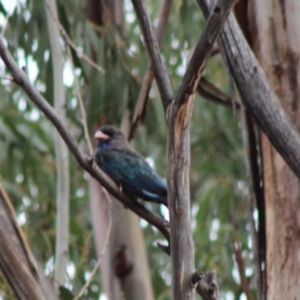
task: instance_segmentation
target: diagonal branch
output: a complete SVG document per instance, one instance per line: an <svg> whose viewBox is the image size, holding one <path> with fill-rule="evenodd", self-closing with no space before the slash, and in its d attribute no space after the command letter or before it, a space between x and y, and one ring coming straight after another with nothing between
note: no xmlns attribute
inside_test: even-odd
<svg viewBox="0 0 300 300"><path fill-rule="evenodd" d="M300 137L299 133L292 123L282 107L280 102L251 50L236 21L233 15L230 15L225 25L218 41L222 55L227 62L230 72L237 86L243 102L256 121L259 126L269 139L272 144L281 155L299 179L300 177ZM206 0L196 0L203 11L205 17L208 17L210 9L212 8L212 1Z"/></svg>
<svg viewBox="0 0 300 300"><path fill-rule="evenodd" d="M0 38L0 56L11 73L14 82L20 86L25 92L31 101L36 104L39 108L53 124L67 145L72 154L82 168L86 170L89 174L95 178L115 197L122 203L142 218L161 231L165 237L169 242L169 229L164 218L150 211L140 204L130 199L121 192L119 190L116 184L103 172L98 168L92 159L81 152L77 143L67 130L65 125L58 116L53 108L41 95L35 88L29 80L25 73L20 69L6 47L2 38Z"/></svg>
<svg viewBox="0 0 300 300"><path fill-rule="evenodd" d="M206 25L200 38L190 61L188 67L178 91L175 101L174 106L178 108L185 102L188 101L189 97L194 94L196 90L203 71L205 66L206 62L210 56L215 43L220 32L236 0L226 0L222 1L217 1L217 2L208 19Z"/></svg>
<svg viewBox="0 0 300 300"><path fill-rule="evenodd" d="M105 73L105 70L97 64L90 58L84 53L82 52L81 48L77 47L76 45L71 39L64 28L61 24L58 18L58 17L53 14L49 4L47 0L44 0L44 3L46 7L51 15L53 20L57 25L60 31L62 36L68 45L75 51L77 55L83 59L89 64L99 71L101 73Z"/></svg>
<svg viewBox="0 0 300 300"><path fill-rule="evenodd" d="M136 105L133 118L131 125L129 136L129 141L133 136L135 131L140 120L143 120L145 113L148 97L149 92L154 78L153 72L151 68L151 64L149 64L148 69L144 77ZM160 12L159 17L159 21L156 32L156 35L159 47L161 48L165 31L168 21L172 6L173 0L165 0Z"/></svg>
<svg viewBox="0 0 300 300"><path fill-rule="evenodd" d="M233 108L239 111L241 107L240 103L231 99L230 97L215 86L213 84L202 77L199 82L197 89L198 94L204 98L206 100L210 101L214 103L219 104L228 108Z"/></svg>
<svg viewBox="0 0 300 300"><path fill-rule="evenodd" d="M156 37L153 31L147 11L143 0L132 0L133 5L139 22L143 37L145 45L151 60L152 68L161 97L164 109L166 112L167 107L173 99L173 94L172 89L168 75L161 55Z"/></svg>
<svg viewBox="0 0 300 300"><path fill-rule="evenodd" d="M245 293L247 300L253 300L253 296L251 292L250 283L249 283L245 273L245 267L241 251L241 247L239 242L234 238L233 239L233 248L236 264L237 264L242 288L244 293Z"/></svg>

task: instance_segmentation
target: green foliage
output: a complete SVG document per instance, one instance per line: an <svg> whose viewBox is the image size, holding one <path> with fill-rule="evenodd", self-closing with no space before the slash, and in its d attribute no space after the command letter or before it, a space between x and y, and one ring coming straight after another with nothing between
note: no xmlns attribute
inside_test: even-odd
<svg viewBox="0 0 300 300"><path fill-rule="evenodd" d="M234 239L241 244L243 258L252 283L253 271L247 198L239 113L206 101L196 95L191 130L191 209L195 248L196 267L202 270L216 269L222 294L224 299L230 295L240 295L241 290L232 248ZM36 258L47 268L47 263L53 258L55 246L55 178L56 170L53 146L53 129L51 123L29 101L22 90L3 77L0 89L0 167L3 183L12 200ZM73 51L73 56L88 116L88 126L91 134L99 123L107 122L119 126L125 110L129 110L129 121L132 117L142 80L148 66L148 57L141 39L136 18L126 23L126 31L109 28L99 31L87 20L85 8L87 1L58 1L60 20L72 41L88 55L92 55L96 62L105 69L105 74L101 74ZM10 50L21 66L25 63L28 75L35 71L37 75L32 80L46 99L52 104L53 100L52 58L49 51L49 39L43 1L19 1L12 15L5 36ZM93 242L89 208L87 179L75 160L71 158L71 175L70 265L75 267L74 275L69 275L69 285L61 290L64 299L71 299L82 287L97 260ZM162 51L175 94L181 81L188 51L195 46L204 24L201 12L193 1L175 0ZM135 136L135 146L143 155L152 157L159 174L166 176L166 129L163 111L157 88L154 83L150 93L146 117ZM154 291L156 299L169 299L171 269L169 258L157 248L156 243L162 236L149 225L145 225L144 231ZM86 149L80 112L74 84L66 86L68 127L82 147ZM205 72L205 77L223 90L228 91L226 75L219 55L210 60ZM87 292L87 299L96 299L101 292L98 282L99 278L95 276ZM162 2L148 1L152 20L157 21L157 15ZM128 15L132 13L129 1L125 1ZM5 15L5 9L0 2L0 15ZM35 63L37 70L31 69Z"/></svg>

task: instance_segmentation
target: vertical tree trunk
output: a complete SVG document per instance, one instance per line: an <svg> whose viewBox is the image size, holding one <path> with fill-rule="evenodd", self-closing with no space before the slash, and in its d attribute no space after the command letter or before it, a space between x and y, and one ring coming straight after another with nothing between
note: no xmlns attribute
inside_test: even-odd
<svg viewBox="0 0 300 300"><path fill-rule="evenodd" d="M57 192L56 193L56 236L55 259L55 284L64 285L66 278L66 268L68 260L69 246L69 200L70 190L69 167L69 155L68 148L56 130L54 132L54 143L57 173L56 188ZM63 54L60 42L60 35L57 22L58 18L58 14L55 0L52 0L45 3L45 8L47 19L52 58L54 90L54 108L62 120L66 121L66 106L65 93L63 79Z"/></svg>
<svg viewBox="0 0 300 300"><path fill-rule="evenodd" d="M267 264L266 269L267 299L298 299L300 294L300 262L299 257L300 241L299 237L300 227L300 182L281 157L271 145L268 139L262 133L262 142L266 209ZM300 11L300 0L268 0L264 1L256 0L253 4L253 18L254 22L252 29L254 48L262 66L275 91L280 99L284 108L297 128L300 129L300 23L299 15Z"/></svg>
<svg viewBox="0 0 300 300"><path fill-rule="evenodd" d="M108 245L103 256L101 266L101 274L103 290L107 296L109 300L117 300L122 299L122 295L129 300L139 300L141 299L150 300L154 299L147 260L146 251L143 238L143 234L139 225L139 218L130 211L125 209L120 202L112 198L111 209L112 219L109 225L109 208L108 203L101 187L97 181L92 179L90 185L91 209L94 232L98 254L101 253L105 242L108 226L112 226Z"/></svg>

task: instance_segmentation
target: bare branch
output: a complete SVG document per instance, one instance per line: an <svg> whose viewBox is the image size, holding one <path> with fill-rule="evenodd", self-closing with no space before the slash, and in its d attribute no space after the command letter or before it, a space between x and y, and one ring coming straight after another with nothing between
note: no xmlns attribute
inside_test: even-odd
<svg viewBox="0 0 300 300"><path fill-rule="evenodd" d="M67 46L67 53L69 58L71 62L74 77L76 92L79 102L80 110L81 110L83 129L84 127L84 133L87 144L89 151L90 155L92 155L93 151L93 149L89 134L88 129L87 121L86 112L83 101L79 83L75 72L75 68L73 59L70 48L71 47Z"/></svg>
<svg viewBox="0 0 300 300"><path fill-rule="evenodd" d="M218 0L207 21L206 25L194 51L176 97L174 106L179 108L184 102L188 101L189 97L194 94L196 90L203 71L205 66L206 62L210 56L216 40L236 0L227 0L222 1Z"/></svg>
<svg viewBox="0 0 300 300"><path fill-rule="evenodd" d="M152 28L149 17L147 13L144 1L140 0L132 0L133 5L139 22L146 48L150 57L153 71L157 84L165 111L173 99L173 95L172 88L170 82L159 48L158 43Z"/></svg>
<svg viewBox="0 0 300 300"><path fill-rule="evenodd" d="M83 53L81 49L77 47L68 35L64 28L61 24L56 16L54 16L51 10L49 5L48 0L44 0L46 7L49 11L54 21L57 25L61 33L61 34L68 45L77 53L78 57L81 57L88 63L100 72L105 74L105 70L97 64L84 53Z"/></svg>
<svg viewBox="0 0 300 300"><path fill-rule="evenodd" d="M233 100L226 94L219 89L210 82L203 78L201 78L199 83L197 87L197 91L204 99L224 106L230 108L235 108L236 110L240 110L241 106L242 105L238 102Z"/></svg>
<svg viewBox="0 0 300 300"><path fill-rule="evenodd" d="M3 38L4 37L7 26L8 25L10 16L13 14L13 10L15 9L13 4L11 1L10 6L6 15L4 22L1 24L3 24L2 29L0 35Z"/></svg>
<svg viewBox="0 0 300 300"><path fill-rule="evenodd" d="M39 93L30 82L26 75L18 66L5 46L3 39L0 38L0 56L11 73L15 83L19 85L25 92L31 101L36 104L39 108L52 123L55 127L67 145L72 154L80 165L92 176L98 180L109 192L127 207L162 232L162 233L169 242L169 230L163 217L151 212L139 203L130 199L121 192L119 190L116 184L102 171L97 167L93 160L85 155L80 151L79 146L67 130L65 125L58 116L55 111L43 97Z"/></svg>
<svg viewBox="0 0 300 300"><path fill-rule="evenodd" d="M148 69L144 77L136 105L128 139L133 138L134 133L137 127L138 122L144 118L149 93L152 83L154 77L153 72L151 68L151 64L149 64ZM165 31L169 17L171 11L173 0L165 0L163 5L160 11L159 17L159 21L156 32L156 37L158 42L158 46L161 48Z"/></svg>
<svg viewBox="0 0 300 300"><path fill-rule="evenodd" d="M218 41L223 56L226 60L231 74L240 93L243 102L258 124L276 149L281 155L299 179L300 177L300 135L286 114L260 66L246 41L233 15L230 15L225 25ZM206 0L196 0L203 11L205 17L208 17L210 9L212 8L212 1Z"/></svg>
<svg viewBox="0 0 300 300"><path fill-rule="evenodd" d="M244 262L242 256L240 247L239 242L234 239L233 244L233 248L236 262L238 267L241 284L243 290L247 298L247 300L253 300L253 297L251 292L250 285L246 277L245 273L245 269Z"/></svg>

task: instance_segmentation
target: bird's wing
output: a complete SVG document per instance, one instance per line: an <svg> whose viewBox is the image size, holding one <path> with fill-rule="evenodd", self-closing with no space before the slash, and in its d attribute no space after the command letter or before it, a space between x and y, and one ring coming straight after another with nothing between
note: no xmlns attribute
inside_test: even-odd
<svg viewBox="0 0 300 300"><path fill-rule="evenodd" d="M106 150L101 151L102 155L102 167L105 172L111 177L115 180L119 182L125 187L129 190L135 191L139 190L144 192L143 193L150 198L155 198L155 195L164 196L166 195L166 184L152 169L142 156L130 149L112 149Z"/></svg>

